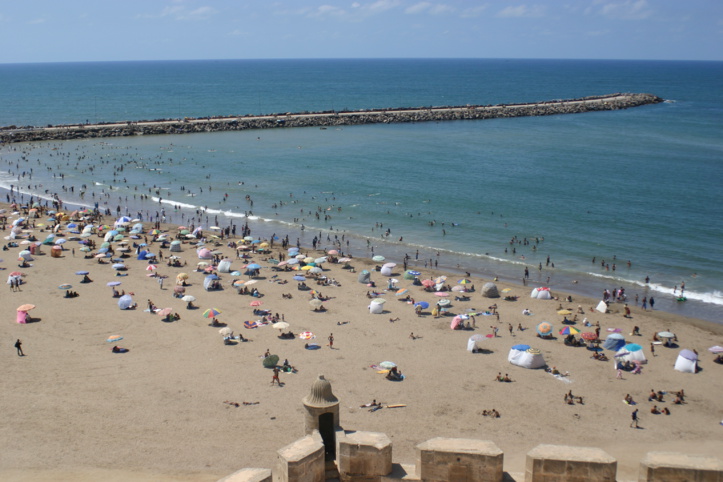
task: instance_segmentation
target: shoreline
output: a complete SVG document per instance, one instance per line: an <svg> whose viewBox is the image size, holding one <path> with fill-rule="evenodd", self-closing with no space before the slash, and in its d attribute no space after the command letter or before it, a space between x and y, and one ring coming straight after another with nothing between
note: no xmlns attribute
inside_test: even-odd
<svg viewBox="0 0 723 482"><path fill-rule="evenodd" d="M28 126L24 127L8 126L0 128L0 143L32 142L89 138L102 138L144 135L178 134L292 127L323 127L389 123L421 122L494 119L510 117L541 116L615 110L624 109L663 102L664 100L652 94L632 93L616 93L607 95L519 104L477 105L436 107L396 108L355 111L332 111L217 117L128 121L91 124L51 125L44 127Z"/></svg>
<svg viewBox="0 0 723 482"><path fill-rule="evenodd" d="M276 450L303 435L301 400L318 372L326 374L342 404L341 425L348 430L382 431L394 438L395 462L414 460L414 445L437 435L493 440L505 452L505 471L523 473L525 452L540 443L599 446L618 459L618 480L635 480L642 453L660 449L715 455L723 448L719 433L721 391L714 382L721 367L713 364L707 346L723 343L723 327L698 320L683 320L664 312L633 309L633 319L624 319L620 312L585 314L592 322L600 321L605 334L609 326L621 328L626 338L633 324L642 328L643 337L630 337L646 347L652 333L666 329L677 333L682 347L699 349L703 371L696 375L673 372L671 363L679 350L665 349L650 359L642 376L628 375L617 381L611 365L591 360L587 351L534 337L534 325L547 320L560 327L557 305L586 307L598 300L573 296L573 302L532 300L527 287L497 281L497 286L521 297L517 302L483 298L480 291L489 278L471 277L475 289L469 302L453 302L454 312L497 304L502 318L478 316L475 333L488 333L487 323L501 328L501 334L484 342L487 352L473 356L463 349L470 332L449 330L449 318L416 317L392 292L386 294L385 315L369 315L365 293L371 289L357 282L357 273L378 264L367 258L353 257L354 274L335 264L324 265L324 274L341 282L340 287L322 287L327 313L314 313L290 277L294 272L273 272L264 256L252 254L252 260L263 265L258 284L264 308L285 314L294 332L314 331L321 346L330 331L336 338L334 349L303 350L303 340L279 341L273 328L242 329L243 320L253 320L248 296L238 296L230 286L231 275L221 274L224 291L207 293L199 286L204 274L191 271L198 260L192 246L186 243L178 256L188 263L191 285L186 291L198 297L201 310L187 311L147 274L146 262L128 258L128 277L115 277L110 266L68 251L75 243L69 240L60 259L37 255L21 293L11 293L11 303L36 303L38 323L20 325L9 319L0 332L5 340L23 339L26 359L6 349L0 355L7 368L8 394L1 403L6 433L21 433L34 450L9 449L0 471L19 481L25 468L32 473L82 473L93 467L117 473L206 474L212 481L246 466L272 467ZM630 408L618 401L629 392L646 412L649 405L643 400L650 388L672 391L685 387L690 406L669 405L673 414L665 419L645 414L642 422L649 430L627 432ZM511 344L526 343L543 350L546 362L572 374L560 382L544 372L511 367L505 358ZM262 367L258 357L267 348L290 360L300 373L283 375L284 388L269 387L270 372ZM219 319L253 342L224 347L217 332L200 313L211 305L223 311ZM140 309L119 312L105 282L122 279L121 287L135 292ZM408 377L402 385L388 382L367 367L384 359L394 359ZM167 324L141 310L147 297L179 310L183 320ZM71 273L87 269L95 282L85 285L72 283L81 297L63 300L57 283L76 280ZM404 413L381 410L372 415L356 407L374 397L389 403L407 403ZM121 345L132 350L124 355L112 355L105 340L111 333L124 335ZM585 397L586 403L567 410L560 400L568 389ZM458 277L446 270L420 268L420 279L448 274L448 284L455 285ZM416 299L436 299L396 275ZM502 412L501 424L480 415L481 410L496 407ZM508 371L516 383L493 385L494 373ZM259 405L231 409L223 400L260 401ZM169 276L168 285L179 271L160 262L158 272ZM372 272L377 291L384 292L386 278ZM15 248L3 256L7 269L14 268ZM160 230L174 237L178 225L162 224ZM223 241L216 249L240 263ZM527 328L507 335L507 323ZM301 252L314 256L323 252L302 247ZM230 447L241 445L248 448L241 455ZM522 308L531 308L533 316L521 315ZM422 338L409 340L410 330ZM564 290L553 292L563 301ZM39 240L47 233L34 230ZM186 443L191 432L196 443Z"/></svg>

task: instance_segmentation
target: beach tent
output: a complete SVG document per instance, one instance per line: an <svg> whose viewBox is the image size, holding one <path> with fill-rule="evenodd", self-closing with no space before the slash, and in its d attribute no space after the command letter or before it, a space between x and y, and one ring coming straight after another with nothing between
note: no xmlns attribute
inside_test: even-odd
<svg viewBox="0 0 723 482"><path fill-rule="evenodd" d="M206 276L203 283L205 291L209 291L215 288L213 287L220 278L217 275L213 274L209 274L211 275Z"/></svg>
<svg viewBox="0 0 723 482"><path fill-rule="evenodd" d="M497 298L500 296L498 290L497 286L493 283L491 282L487 282L483 287L481 292L482 296L489 298Z"/></svg>
<svg viewBox="0 0 723 482"><path fill-rule="evenodd" d="M387 263L382 266L380 271L381 275L385 276L390 277L393 275L393 268L397 266L396 265L395 263Z"/></svg>
<svg viewBox="0 0 723 482"><path fill-rule="evenodd" d="M696 373L698 357L696 353L691 350L684 349L680 351L680 352L674 366L675 370L685 373Z"/></svg>
<svg viewBox="0 0 723 482"><path fill-rule="evenodd" d="M370 273L368 270L364 270L359 273L358 278L358 282L361 283L368 284L370 281Z"/></svg>
<svg viewBox="0 0 723 482"><path fill-rule="evenodd" d="M222 260L221 260L218 265L218 272L225 273L229 273L231 270L231 260L227 258L226 258Z"/></svg>
<svg viewBox="0 0 723 482"><path fill-rule="evenodd" d="M148 258L148 251L144 250L142 250L138 253L137 260L147 260Z"/></svg>
<svg viewBox="0 0 723 482"><path fill-rule="evenodd" d="M181 241L177 240L170 242L170 251L173 252L181 252L182 250L182 245Z"/></svg>
<svg viewBox="0 0 723 482"><path fill-rule="evenodd" d="M33 261L34 259L32 256L30 251L28 250L24 250L20 252L19 253L19 258L21 258L25 260L26 261Z"/></svg>
<svg viewBox="0 0 723 482"><path fill-rule="evenodd" d="M603 313L607 313L608 309L608 304L601 300L596 307L596 311Z"/></svg>
<svg viewBox="0 0 723 482"><path fill-rule="evenodd" d="M197 255L199 259L212 259L213 255L209 249L205 248L201 248L197 250Z"/></svg>
<svg viewBox="0 0 723 482"><path fill-rule="evenodd" d="M481 342L487 339L484 335L476 334L471 336L468 340L467 345L467 351L471 353L480 348Z"/></svg>
<svg viewBox="0 0 723 482"><path fill-rule="evenodd" d="M618 333L613 333L608 335L602 345L603 348L608 350L617 351L624 347L626 343L625 339L623 335Z"/></svg>
<svg viewBox="0 0 723 482"><path fill-rule="evenodd" d="M381 314L384 310L384 308L383 303L370 303L369 307L369 312L372 314Z"/></svg>
<svg viewBox="0 0 723 482"><path fill-rule="evenodd" d="M531 298L546 300L552 299L551 293L549 288L547 287L540 287L532 290L531 294Z"/></svg>
<svg viewBox="0 0 723 482"><path fill-rule="evenodd" d="M27 311L23 311L19 310L17 312L17 323L21 324L25 324L27 323L28 315Z"/></svg>
<svg viewBox="0 0 723 482"><path fill-rule="evenodd" d="M62 257L62 247L57 245L56 245L51 248L51 257L56 258Z"/></svg>
<svg viewBox="0 0 723 482"><path fill-rule="evenodd" d="M644 354L641 346L637 344L632 343L624 346L624 347L617 351L615 356L616 360L625 362L626 361L633 362L646 363L647 360Z"/></svg>
<svg viewBox="0 0 723 482"><path fill-rule="evenodd" d="M126 294L126 295L121 296L118 301L118 305L121 310L125 310L130 309L133 303L132 297L130 295Z"/></svg>
<svg viewBox="0 0 723 482"><path fill-rule="evenodd" d="M55 235L53 234L49 234L46 238L42 243L42 244L49 245L53 245L54 243Z"/></svg>
<svg viewBox="0 0 723 482"><path fill-rule="evenodd" d="M546 364L540 350L528 347L525 351L518 348L526 346L528 345L517 345L512 348L508 356L508 360L511 364L525 368L532 369L542 368L546 366Z"/></svg>

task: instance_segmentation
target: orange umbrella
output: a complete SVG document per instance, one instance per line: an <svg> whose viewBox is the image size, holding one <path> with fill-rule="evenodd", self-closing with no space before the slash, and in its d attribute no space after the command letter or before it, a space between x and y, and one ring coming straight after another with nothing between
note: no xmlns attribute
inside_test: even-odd
<svg viewBox="0 0 723 482"><path fill-rule="evenodd" d="M32 304L23 304L17 308L17 311L22 311L26 312L31 310L35 308L36 306Z"/></svg>

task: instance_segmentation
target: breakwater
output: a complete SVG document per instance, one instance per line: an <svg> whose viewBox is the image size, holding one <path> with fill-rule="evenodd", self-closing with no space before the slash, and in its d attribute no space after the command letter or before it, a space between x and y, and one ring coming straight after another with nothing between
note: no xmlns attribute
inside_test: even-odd
<svg viewBox="0 0 723 482"><path fill-rule="evenodd" d="M431 122L554 115L616 110L663 102L661 98L651 94L633 93L618 93L609 95L519 104L477 105L434 107L399 108L349 111L332 111L236 116L131 121L91 124L49 125L45 127L29 126L8 126L0 128L0 142L6 143L116 137L143 135L159 135L295 127L329 127L385 123Z"/></svg>

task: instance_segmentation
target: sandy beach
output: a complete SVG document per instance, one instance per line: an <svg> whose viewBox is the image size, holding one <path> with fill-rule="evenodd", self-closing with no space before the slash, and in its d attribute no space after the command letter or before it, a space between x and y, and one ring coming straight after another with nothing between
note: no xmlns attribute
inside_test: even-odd
<svg viewBox="0 0 723 482"><path fill-rule="evenodd" d="M625 318L623 303L612 303L608 314L590 311L600 300L575 297L570 303L565 292L553 291L558 300L530 299L531 286L496 284L503 296L520 296L516 302L482 297L481 287L492 280L471 276L467 301L456 301L459 291L442 298L404 279L401 259L392 276L416 300L433 305L419 317L412 306L386 287L389 278L374 270L379 263L354 257L349 263L356 271L341 268L344 263L324 263L322 276L338 281L338 286L318 285L313 278L305 282L323 295L325 312L312 312L310 291L300 291L294 278L305 271L274 269L268 258L280 259L278 241L269 254L252 253L250 259L240 260L228 240L208 241L206 246L232 260L231 271L240 270L246 261L262 265L253 285L262 296L239 295L231 282L251 278L219 273L222 290L205 291L195 246L185 239L180 253L171 253L165 248L154 272L130 250L124 271L115 271L109 258L102 264L68 235L61 257L51 257L49 245L24 268L17 266L23 239L0 255L3 280L13 270L24 273L19 292L7 286L0 292L4 314L1 326L3 377L0 477L5 480L215 480L244 467L273 467L278 449L304 435L302 399L318 374L325 374L341 404L341 423L344 429L386 432L394 443L394 462L414 463L416 444L437 436L493 440L505 453L505 470L514 476L524 472L525 453L540 443L601 447L618 460L618 480L637 480L639 461L647 451L672 451L718 457L723 451L722 365L716 364L707 348L723 344L723 326L630 305L631 317ZM648 360L639 375L626 372L618 379L611 351L605 351L610 361L592 360L593 350L563 344L561 306L574 314L582 307L575 327L586 333L596 328L582 326L583 319L599 324L601 339L617 329L630 342L640 343ZM513 366L506 361L511 345L527 344L541 351L548 365L566 376ZM246 329L243 322L260 320L254 308L281 315L295 334L311 331L316 339L280 339L271 324ZM281 386L271 386L272 372L261 364L266 350L295 366L297 373L280 373ZM227 344L203 314L209 307L219 310L218 320L250 341ZM699 352L701 372L693 375L672 369L682 347ZM195 311L173 295L177 274L188 273L186 293L197 298ZM395 362L406 377L403 382L390 382L372 366L388 360ZM655 347L655 357L649 352L654 333L666 330L677 334L678 348ZM108 283L117 281L116 290L134 294L137 309L121 311ZM478 311L473 330L450 330L453 315ZM165 323L160 315L145 311L149 300L180 315L180 320ZM455 287L461 276L435 270L420 270L419 280L448 276L444 284ZM465 350L471 334L492 335L496 326L497 336L485 337L479 354ZM16 307L33 303L32 323L16 324ZM369 314L370 291L387 300L382 314ZM370 412L359 406L373 400L407 407ZM553 325L554 340L537 338L536 326L545 320ZM441 299L450 299L449 314L434 319L430 309ZM38 225L20 234L44 240L48 233ZM359 283L356 276L366 268L377 287ZM651 389L666 392L662 402L647 402ZM640 429L630 428L631 411L640 409ZM175 240L178 227L162 224L160 231ZM69 284L79 297L65 299L62 284ZM685 404L675 405L673 392L685 390ZM584 402L568 405L563 398L569 391ZM670 410L670 415L651 415L653 405ZM315 258L325 255L302 245L301 252ZM177 254L181 267L168 267L166 259ZM497 373L509 374L512 383L496 382ZM18 216L8 213L5 237ZM499 419L483 415L484 409L499 411ZM638 403L634 407L622 402L627 393ZM13 346L19 338L25 356L19 356ZM483 314L495 303L500 316ZM127 353L111 353L113 345L129 349ZM305 350L305 343L319 343L319 350ZM155 242L147 248L157 254L161 243ZM93 282L80 283L85 270ZM640 336L630 336L634 326L640 327ZM103 240L95 234L90 238L100 245ZM124 339L108 343L113 334Z"/></svg>

